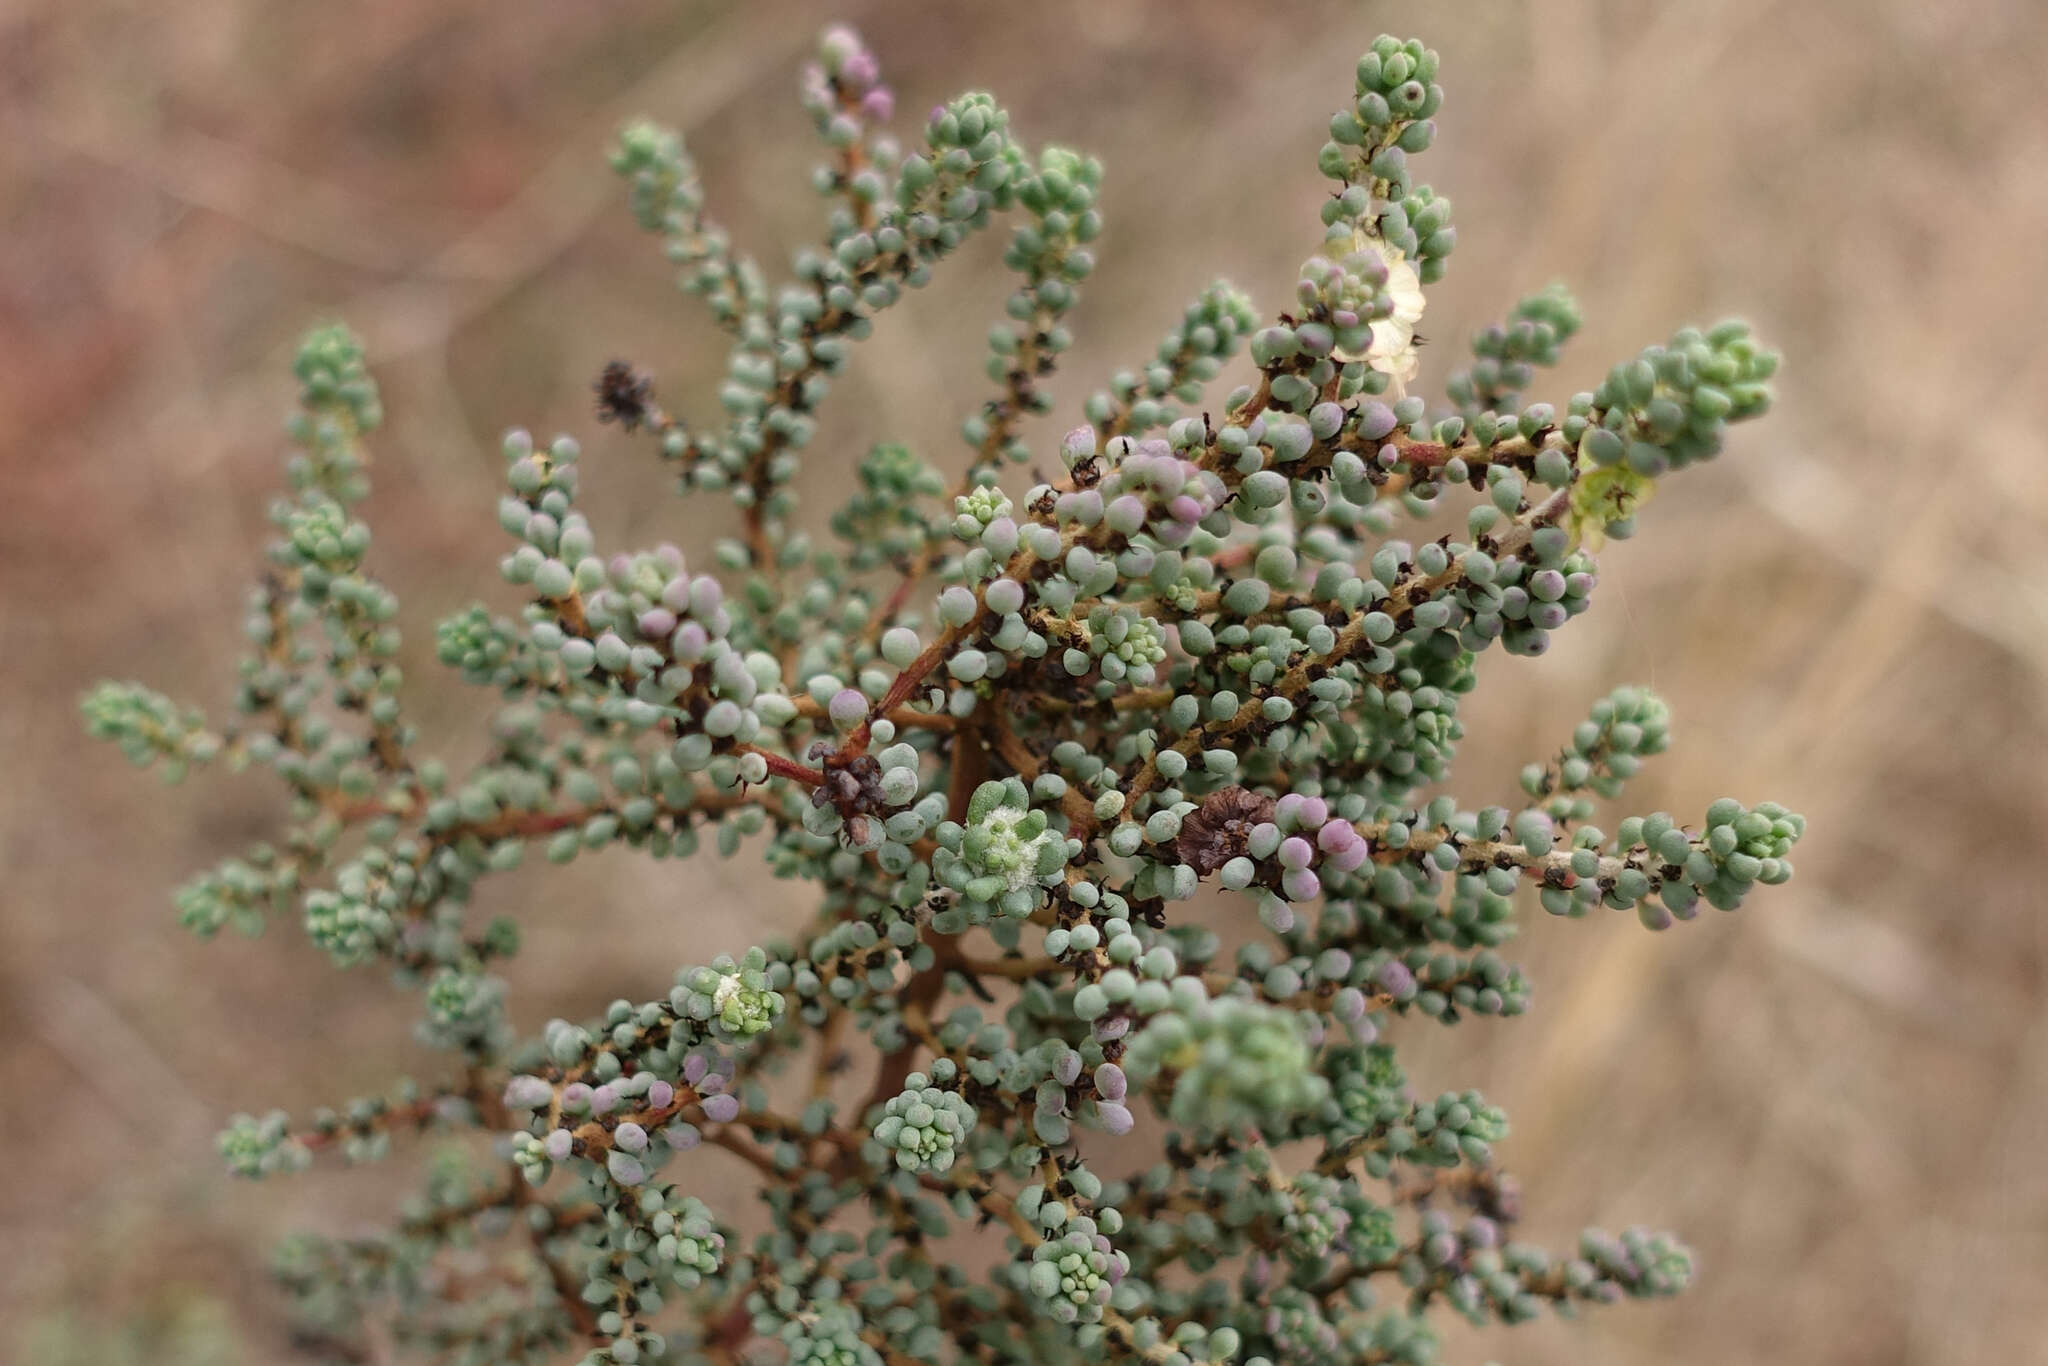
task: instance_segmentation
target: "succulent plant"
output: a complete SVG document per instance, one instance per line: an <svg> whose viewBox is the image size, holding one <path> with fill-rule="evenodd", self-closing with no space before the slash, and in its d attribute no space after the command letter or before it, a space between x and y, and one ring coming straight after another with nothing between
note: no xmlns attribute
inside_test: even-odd
<svg viewBox="0 0 2048 1366"><path fill-rule="evenodd" d="M964 94L899 143L878 60L848 28L829 30L801 87L823 144L829 231L778 290L715 222L683 140L649 123L625 129L612 156L635 216L733 343L712 419L665 409L650 375L621 360L598 372L596 420L652 446L687 496L732 501L739 534L700 553L610 548L576 503L585 474L577 437L505 436L502 575L525 600L514 618L469 606L439 624L437 658L499 701L481 761L451 768L414 725L398 663L401 616L358 515L382 411L359 345L338 325L314 330L299 355L295 450L226 728L137 684L103 684L83 702L88 728L172 779L209 762L271 769L287 786L281 833L182 888L178 913L201 935L293 915L340 968L376 965L421 998L420 1037L450 1055L444 1078L306 1117L237 1115L219 1147L242 1176L383 1156L420 1131L483 1131L491 1155L432 1164L426 1192L377 1237L297 1239L278 1260L320 1349L353 1361L374 1319L400 1347L441 1362L729 1362L758 1341L799 1362L1433 1362L1439 1309L1483 1323L1679 1290L1692 1259L1666 1235L1592 1233L1557 1255L1517 1242L1506 1116L1473 1091L1416 1092L1395 1053L1411 1030L1526 1010L1530 985L1503 953L1529 901L1562 918L1611 907L1658 930L1787 879L1802 819L1770 802L1591 823L1670 737L1665 706L1638 687L1608 695L1503 806L1442 796L1480 654L1536 655L1593 602L1600 545L1633 532L1650 495L1767 407L1775 358L1736 323L1680 331L1559 404L1523 399L1579 327L1577 307L1553 286L1480 335L1437 409L1419 391L1418 322L1456 244L1449 200L1414 178L1443 98L1434 51L1385 37L1364 54L1319 155L1330 184L1293 299L1268 316L1226 282L1205 289L1145 363L1115 376L1062 436L1037 430L1103 224L1098 162L1060 147L1029 151L991 96ZM671 992L520 1031L498 965L520 948L516 924L482 917L499 878L618 845L657 859L708 855L705 844L816 888L802 927L677 971ZM819 439L827 391L874 318L1005 213L1016 287L989 341L989 391L962 396L965 467L954 477L898 444L855 455ZM792 521L807 462L857 460L857 487L819 540ZM706 1144L746 1162L757 1189L736 1192L699 1163ZM1005 471L1039 456L1059 477L1021 487Z"/></svg>

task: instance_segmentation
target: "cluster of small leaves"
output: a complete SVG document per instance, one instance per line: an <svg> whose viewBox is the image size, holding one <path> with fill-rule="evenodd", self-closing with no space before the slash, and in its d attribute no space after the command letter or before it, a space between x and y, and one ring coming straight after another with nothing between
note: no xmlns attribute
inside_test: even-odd
<svg viewBox="0 0 2048 1366"><path fill-rule="evenodd" d="M1164 1072L1172 1074L1168 1115L1175 1123L1196 1132L1280 1122L1319 1105L1327 1094L1330 1082L1316 1071L1300 1020L1292 1013L1267 1004L1230 997L1210 1000L1196 979L1185 978L1184 1008L1164 1010L1137 1035L1124 1059L1127 1074L1142 1086Z"/></svg>
<svg viewBox="0 0 2048 1366"><path fill-rule="evenodd" d="M1189 307L1183 319L1162 338L1154 358L1140 370L1117 372L1109 389L1092 395L1085 406L1086 415L1102 437L1144 433L1177 420L1182 414L1178 404L1199 402L1207 383L1215 378L1258 325L1258 313L1249 297L1224 280L1212 283Z"/></svg>
<svg viewBox="0 0 2048 1366"><path fill-rule="evenodd" d="M885 1104L883 1117L874 1127L873 1136L884 1148L893 1152L897 1165L905 1170L947 1172L955 1162L959 1144L974 1127L978 1117L976 1111L960 1094L945 1087L957 1076L957 1065L943 1056L934 1063L931 1075L913 1072L906 1077L904 1090Z"/></svg>
<svg viewBox="0 0 2048 1366"><path fill-rule="evenodd" d="M1671 736L1665 705L1640 687L1616 690L1523 777L1511 804L1468 805L1445 793L1482 654L1535 655L1596 602L1600 544L1631 532L1655 484L1720 451L1728 425L1763 412L1775 359L1738 324L1682 330L1557 403L1527 397L1581 324L1570 297L1552 286L1482 333L1436 407L1419 391L1418 324L1455 243L1448 201L1413 176L1443 97L1435 52L1384 37L1361 59L1319 159L1333 186L1286 309L1267 316L1227 283L1204 290L1144 365L1115 375L1060 437L1036 429L1103 221L1101 165L1065 148L1027 149L991 96L961 95L900 143L878 58L850 29L832 28L802 77L828 222L778 291L709 216L696 165L679 136L636 123L613 152L630 207L733 341L723 381L698 413L664 409L654 376L614 358L596 376L596 420L654 445L688 496L732 500L735 532L689 563L678 547L612 548L579 505L582 442L508 432L499 509L509 607L466 606L438 624L435 657L495 702L466 769L418 753L400 671L397 598L370 574L371 535L358 516L381 408L359 346L338 326L308 336L276 540L254 593L229 725L133 684L103 684L83 701L88 729L173 779L211 760L272 770L286 787L282 831L185 885L175 904L197 934L294 918L339 967L377 966L419 997L418 1036L451 1056L448 1076L307 1117L237 1115L219 1142L230 1170L253 1178L301 1169L327 1150L364 1162L427 1130L489 1134L489 1159L435 1158L424 1195L380 1236L294 1242L279 1261L310 1346L339 1361L366 1359L368 1334L425 1358L463 1363L734 1361L771 1342L793 1363L1432 1363L1435 1310L1498 1323L1680 1289L1692 1259L1666 1235L1588 1233L1564 1256L1519 1240L1507 1116L1476 1092L1414 1086L1395 1051L1407 1030L1524 1013L1532 987L1505 952L1532 903L1561 918L1611 907L1659 930L1788 879L1802 819L1776 804L1717 800L1696 821L1607 810ZM519 1030L500 963L520 950L519 926L481 913L498 876L619 846L656 859L749 853L815 892L806 922L677 969L668 992ZM990 395L962 398L969 456L957 477L900 444L846 453L855 488L814 537L791 517L828 388L877 317L1005 211L1015 287L989 341ZM754 1174L749 1198L702 1161L709 1148ZM1252 371L1221 396L1208 387L1243 356Z"/></svg>
<svg viewBox="0 0 2048 1366"><path fill-rule="evenodd" d="M94 738L115 742L130 761L143 768L161 762L166 779L176 783L194 766L208 763L220 749L220 739L206 730L204 714L195 708L181 708L167 697L139 685L106 682L95 687L81 703L88 731Z"/></svg>

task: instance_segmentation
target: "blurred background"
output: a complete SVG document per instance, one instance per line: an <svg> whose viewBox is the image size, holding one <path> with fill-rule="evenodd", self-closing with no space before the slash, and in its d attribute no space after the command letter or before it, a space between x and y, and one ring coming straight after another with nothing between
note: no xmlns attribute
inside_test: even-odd
<svg viewBox="0 0 2048 1366"><path fill-rule="evenodd" d="M267 536L296 336L337 314L366 336L389 409L370 507L379 573L404 593L416 716L460 730L477 705L432 658L432 622L477 596L499 605L496 435L514 423L585 439L589 511L610 543L705 542L725 505L677 502L646 448L592 422L589 381L613 355L649 367L670 406L700 414L722 358L716 334L633 227L602 157L613 129L643 111L686 131L720 219L771 268L821 229L795 75L820 22L846 16L866 31L909 118L962 87L997 91L1024 140L1076 144L1105 160L1107 232L1040 439L1051 441L1113 367L1140 362L1202 284L1221 272L1276 309L1317 238L1315 148L1375 33L1417 34L1442 52L1448 99L1422 176L1456 201L1461 243L1425 317L1425 387L1458 362L1470 332L1553 278L1572 285L1588 317L1547 397L1562 398L1679 324L1747 313L1786 354L1777 411L1711 465L1667 482L1636 540L1608 548L1597 606L1541 661L1486 657L1458 792L1491 802L1614 684L1649 683L1675 707L1676 745L1635 786L1631 806L1695 813L1720 794L1781 800L1811 818L1792 885L1659 937L1623 917L1533 922L1519 949L1538 987L1523 1021L1408 1030L1420 1085L1483 1087L1516 1122L1502 1159L1524 1182L1529 1236L1564 1243L1584 1222L1675 1227L1700 1251L1701 1283L1682 1300L1456 1340L1455 1361L2001 1365L2037 1357L2048 1326L2048 924L2037 866L2048 813L2048 340L2048 106L2038 84L2048 11L2025 0L1481 0L1466 4L732 4L9 0L0 25L0 891L0 1357L29 1363L294 1360L265 1263L281 1232L380 1220L414 1180L408 1163L249 1185L222 1176L211 1138L229 1111L333 1102L433 1065L377 972L334 973L289 925L261 941L194 942L174 923L172 886L272 830L274 786L217 774L168 790L82 738L75 699L98 676L134 677L218 710L231 695L242 595ZM656 866L620 854L486 889L530 930L514 997L522 1024L661 992L675 963L738 947L805 908L746 862ZM885 319L835 392L806 476L807 516L820 522L868 441L900 437L951 470L1005 279L998 229Z"/></svg>

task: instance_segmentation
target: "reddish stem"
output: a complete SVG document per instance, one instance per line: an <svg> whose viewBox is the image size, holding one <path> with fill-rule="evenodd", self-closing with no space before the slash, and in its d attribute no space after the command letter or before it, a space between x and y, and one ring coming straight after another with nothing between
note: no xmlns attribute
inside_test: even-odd
<svg viewBox="0 0 2048 1366"><path fill-rule="evenodd" d="M823 783L825 776L822 770L804 765L784 756L747 744L734 745L734 753L758 755L765 761L769 775L791 779L809 788L815 788Z"/></svg>

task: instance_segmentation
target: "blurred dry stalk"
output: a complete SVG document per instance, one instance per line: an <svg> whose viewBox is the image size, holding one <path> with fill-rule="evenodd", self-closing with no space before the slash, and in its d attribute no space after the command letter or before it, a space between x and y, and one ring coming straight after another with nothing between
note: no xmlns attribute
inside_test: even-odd
<svg viewBox="0 0 2048 1366"><path fill-rule="evenodd" d="M1029 137L1087 144L1107 163L1105 266L1079 313L1063 411L1111 367L1140 356L1216 261L1258 298L1278 298L1306 244L1258 201L1313 202L1313 128L1351 53L1382 28L1424 35L1459 73L1435 177L1470 221L1525 221L1523 239L1473 233L1432 299L1433 342L1460 349L1478 308L1558 277L1575 286L1590 322L1571 359L1590 366L1680 317L1749 312L1791 360L1768 442L1701 472L1652 511L1656 535L1607 553L1612 593L1553 657L1517 662L1518 705L1477 709L1472 753L1519 754L1546 743L1614 680L1652 683L1679 715L1682 743L1644 778L1643 804L1690 809L1727 790L1779 793L1813 820L1798 881L1753 916L1697 928L1683 954L1623 923L1531 938L1534 1026L1442 1039L1444 1075L1472 1079L1519 1119L1512 1160L1540 1194L1532 1229L1625 1210L1686 1231L1704 1257L1701 1289L1670 1307L1521 1332L1521 1361L1994 1363L2029 1358L2048 1327L2047 909L2032 865L2048 815L2048 348L2033 317L2048 286L2048 108L2036 85L2048 14L2025 0L1718 0L1313 4L1284 26L1230 4L955 6L655 4L585 6L17 0L0 18L0 203L0 470L0 641L8 703L0 712L0 1005L8 1095L61 1095L88 1147L0 1112L0 1343L91 1283L122 1314L195 1286L230 1299L249 1361L285 1351L258 1251L284 1227L346 1218L336 1178L229 1189L205 1142L219 1115L257 1098L302 1106L382 1079L291 1071L340 1030L404 1053L380 980L327 973L303 943L198 945L178 931L160 889L258 832L246 789L217 779L170 803L84 753L70 707L85 679L139 671L170 681L236 632L232 594L263 535L290 342L312 316L342 312L368 334L393 413L372 514L391 579L445 586L413 604L419 623L490 584L495 433L509 423L587 431L588 376L614 352L650 358L675 393L718 363L616 202L600 149L622 116L645 109L689 131L724 217L771 262L813 206L758 187L799 185L810 154L791 94L795 52L823 16L850 13L885 53L912 109L966 80L998 89ZM585 908L581 934L536 921L519 986L532 1013L588 1010L636 957L651 992L676 958L743 943L737 918L790 912L756 869L713 864L717 905L661 867L612 861L521 885ZM833 400L846 439L809 462L821 491L849 482L848 456L884 432L956 463L966 454L929 396L974 365L1002 290L987 243L945 305L913 298L885 323ZM649 461L594 438L593 516L627 540L700 536ZM1764 600L1773 628L1734 633L1732 604Z"/></svg>

